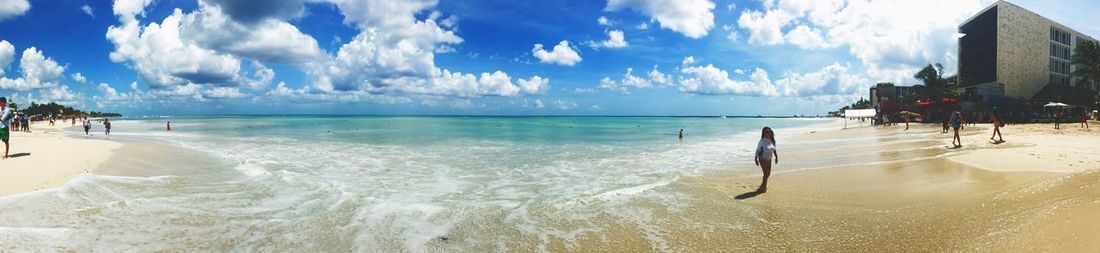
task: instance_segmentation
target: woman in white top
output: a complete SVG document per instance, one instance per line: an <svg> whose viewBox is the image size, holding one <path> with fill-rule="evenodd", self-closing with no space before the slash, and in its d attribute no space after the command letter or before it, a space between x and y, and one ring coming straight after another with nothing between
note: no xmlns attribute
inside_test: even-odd
<svg viewBox="0 0 1100 253"><path fill-rule="evenodd" d="M755 152L755 163L762 168L763 174L763 180L757 191L757 192L762 193L766 192L768 179L770 175L773 159L777 165L779 158L776 150L774 133L770 127L764 127L762 131L762 135Z"/></svg>

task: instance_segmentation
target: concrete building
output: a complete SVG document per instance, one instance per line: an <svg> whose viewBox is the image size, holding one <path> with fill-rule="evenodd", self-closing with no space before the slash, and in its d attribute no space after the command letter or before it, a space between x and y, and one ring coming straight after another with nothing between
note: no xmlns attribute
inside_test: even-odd
<svg viewBox="0 0 1100 253"><path fill-rule="evenodd" d="M1069 63L1076 45L1097 40L1007 1L998 1L980 12L960 25L959 30L965 36L959 37L958 80L960 88L975 87L993 87L997 85L1004 88L1005 96L1023 99L1031 99L1049 85L1062 86L1078 91L1087 91L1096 96L1098 86L1095 82L1081 83L1069 75L1077 68Z"/></svg>
<svg viewBox="0 0 1100 253"><path fill-rule="evenodd" d="M879 83L869 89L869 96L873 106L880 109L888 111L894 111L905 110L904 105L897 104L900 98L903 94L916 94L916 88L913 86L896 86L892 83Z"/></svg>

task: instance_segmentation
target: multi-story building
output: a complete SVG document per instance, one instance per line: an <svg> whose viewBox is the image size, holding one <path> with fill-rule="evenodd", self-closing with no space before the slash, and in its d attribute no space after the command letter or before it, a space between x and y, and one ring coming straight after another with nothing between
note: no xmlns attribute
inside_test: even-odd
<svg viewBox="0 0 1100 253"><path fill-rule="evenodd" d="M908 109L903 105L898 104L900 97L909 94L915 95L917 91L915 86L896 86L892 83L879 83L870 88L869 91L870 99L874 107L882 110L891 111L903 110Z"/></svg>
<svg viewBox="0 0 1100 253"><path fill-rule="evenodd" d="M1005 96L1026 99L1032 99L1048 86L1059 86L1052 90L1064 90L1087 91L1095 96L1098 88L1096 82L1083 83L1069 75L1077 68L1069 63L1076 46L1085 42L1097 40L1014 4L1004 1L998 1L961 24L958 31L965 35L959 38L958 81L961 88L983 85L999 85L1004 88Z"/></svg>

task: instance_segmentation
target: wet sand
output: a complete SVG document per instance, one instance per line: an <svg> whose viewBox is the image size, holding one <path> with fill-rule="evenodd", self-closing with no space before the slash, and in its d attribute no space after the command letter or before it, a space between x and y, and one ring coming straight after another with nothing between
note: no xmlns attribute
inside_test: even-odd
<svg viewBox="0 0 1100 253"><path fill-rule="evenodd" d="M1044 130L1048 125L1011 126L1004 131L1008 142L996 144L988 141L989 125L972 126L962 132L964 144L960 149L949 148L950 136L939 134L939 125L912 124L909 132L903 127L819 131L779 140L781 161L771 179L767 194L754 194L760 179L759 174L719 172L684 178L660 191L686 194L692 201L687 208L672 210L636 200L638 210L648 215L644 223L609 225L612 229L583 236L579 248L562 247L557 249L632 251L867 251L967 251L984 252L1089 251L1100 247L1100 196L1100 151L1100 131L1069 128L1058 131ZM1045 164L1039 167L1022 166L1029 164ZM1076 163L1076 158L1091 162Z"/></svg>

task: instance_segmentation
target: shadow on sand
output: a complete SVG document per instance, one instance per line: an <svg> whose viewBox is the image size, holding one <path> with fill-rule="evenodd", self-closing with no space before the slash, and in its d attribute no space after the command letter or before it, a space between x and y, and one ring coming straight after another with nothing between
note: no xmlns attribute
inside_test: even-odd
<svg viewBox="0 0 1100 253"><path fill-rule="evenodd" d="M758 190L755 191L747 192L736 196L735 199L740 200L742 200L752 198L764 193Z"/></svg>
<svg viewBox="0 0 1100 253"><path fill-rule="evenodd" d="M29 156L32 154L30 153L18 153L10 155L9 154L9 158L16 158L25 156Z"/></svg>

